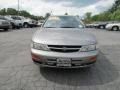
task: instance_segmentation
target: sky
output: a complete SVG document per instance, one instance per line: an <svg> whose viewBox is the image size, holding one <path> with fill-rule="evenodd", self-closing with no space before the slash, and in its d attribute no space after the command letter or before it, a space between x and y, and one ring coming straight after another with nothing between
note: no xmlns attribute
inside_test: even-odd
<svg viewBox="0 0 120 90"><path fill-rule="evenodd" d="M43 15L43 16L47 13L51 12L52 10L52 14L55 15L61 15L65 14L66 11L69 15L77 15L82 16L87 12L92 12L93 16L94 15L107 10L108 9L113 5L114 1L114 0L19 0L19 1L20 1L20 9L22 10L26 10L32 14L37 15ZM18 2L18 0L5 0L0 0L0 8L13 8L17 9Z"/></svg>

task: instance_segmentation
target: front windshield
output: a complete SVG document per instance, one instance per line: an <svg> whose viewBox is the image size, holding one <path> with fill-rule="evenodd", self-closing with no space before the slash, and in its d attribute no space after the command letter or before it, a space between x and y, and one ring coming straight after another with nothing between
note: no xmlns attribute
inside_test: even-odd
<svg viewBox="0 0 120 90"><path fill-rule="evenodd" d="M0 16L1 21L2 20L7 20L2 16Z"/></svg>
<svg viewBox="0 0 120 90"><path fill-rule="evenodd" d="M27 18L20 16L18 17L23 20Z"/></svg>
<svg viewBox="0 0 120 90"><path fill-rule="evenodd" d="M6 16L4 17L8 20L14 20L12 18Z"/></svg>
<svg viewBox="0 0 120 90"><path fill-rule="evenodd" d="M77 17L73 16L51 16L51 18L50 16L46 22L45 21L44 28L76 28L83 27L82 23L81 23Z"/></svg>
<svg viewBox="0 0 120 90"><path fill-rule="evenodd" d="M12 16L11 18L15 20L21 20L21 18L20 17Z"/></svg>

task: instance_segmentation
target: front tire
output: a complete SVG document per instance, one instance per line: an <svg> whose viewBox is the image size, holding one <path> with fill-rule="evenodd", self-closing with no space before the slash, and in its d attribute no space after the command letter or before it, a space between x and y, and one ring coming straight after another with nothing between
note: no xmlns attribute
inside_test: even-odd
<svg viewBox="0 0 120 90"><path fill-rule="evenodd" d="M20 26L15 27L18 29L20 29Z"/></svg>
<svg viewBox="0 0 120 90"><path fill-rule="evenodd" d="M13 23L11 23L11 29L15 29L15 24Z"/></svg>
<svg viewBox="0 0 120 90"><path fill-rule="evenodd" d="M114 26L113 28L112 26L112 31L118 31L119 29L119 27L118 26Z"/></svg>
<svg viewBox="0 0 120 90"><path fill-rule="evenodd" d="M29 26L29 24L28 23L24 23L23 27L24 25L24 28L28 28Z"/></svg>
<svg viewBox="0 0 120 90"><path fill-rule="evenodd" d="M8 28L5 28L4 31L8 31Z"/></svg>
<svg viewBox="0 0 120 90"><path fill-rule="evenodd" d="M101 25L100 28L101 29L105 29L105 27Z"/></svg>

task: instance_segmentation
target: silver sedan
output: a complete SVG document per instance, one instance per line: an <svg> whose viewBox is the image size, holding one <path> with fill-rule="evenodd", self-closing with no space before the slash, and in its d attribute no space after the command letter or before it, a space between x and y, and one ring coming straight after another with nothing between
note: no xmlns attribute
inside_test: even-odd
<svg viewBox="0 0 120 90"><path fill-rule="evenodd" d="M117 23L111 23L106 25L106 28L107 30L118 31L120 30L120 22L115 22Z"/></svg>
<svg viewBox="0 0 120 90"><path fill-rule="evenodd" d="M94 35L91 34L86 32L83 25L76 16L50 16L37 32L34 35L32 39L31 50L32 59L33 61L41 66L48 67L67 68L73 68L86 67L91 65L96 62L98 53L97 42L97 41Z"/></svg>

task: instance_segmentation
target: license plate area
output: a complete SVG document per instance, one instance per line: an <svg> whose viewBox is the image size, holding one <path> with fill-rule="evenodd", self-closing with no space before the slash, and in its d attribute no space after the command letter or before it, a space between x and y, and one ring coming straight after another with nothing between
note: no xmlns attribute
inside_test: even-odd
<svg viewBox="0 0 120 90"><path fill-rule="evenodd" d="M71 67L71 59L65 58L58 58L57 61L57 66L60 67Z"/></svg>

